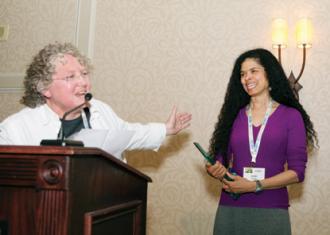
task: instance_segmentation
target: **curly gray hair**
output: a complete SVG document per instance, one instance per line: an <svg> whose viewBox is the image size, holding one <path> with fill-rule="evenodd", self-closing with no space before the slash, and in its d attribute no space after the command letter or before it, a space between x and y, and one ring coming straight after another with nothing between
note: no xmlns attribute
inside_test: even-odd
<svg viewBox="0 0 330 235"><path fill-rule="evenodd" d="M23 104L29 107L34 108L47 102L42 93L43 90L48 88L52 82L52 77L55 71L56 67L56 61L60 58L67 54L71 55L77 59L81 65L86 68L87 72L91 71L92 67L88 58L81 54L75 46L70 43L64 43L62 44L57 42L53 44L49 44L39 51L37 55L33 59L32 63L29 65L24 78L24 94L20 101Z"/></svg>

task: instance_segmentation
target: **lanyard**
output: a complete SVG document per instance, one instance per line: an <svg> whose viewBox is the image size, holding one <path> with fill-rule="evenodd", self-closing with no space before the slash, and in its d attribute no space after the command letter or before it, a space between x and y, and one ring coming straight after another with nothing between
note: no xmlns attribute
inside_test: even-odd
<svg viewBox="0 0 330 235"><path fill-rule="evenodd" d="M262 125L257 136L256 142L254 143L253 129L252 118L252 111L251 106L249 106L248 111L248 131L249 141L249 145L251 156L251 161L254 165L256 162L256 160L260 145L261 139L262 136L269 117L272 109L272 103L273 103L272 99L271 99L268 104L268 106L263 120Z"/></svg>
<svg viewBox="0 0 330 235"><path fill-rule="evenodd" d="M86 112L84 108L81 113L82 115L83 124L85 129L90 129L91 128L89 124L87 116L85 112Z"/></svg>

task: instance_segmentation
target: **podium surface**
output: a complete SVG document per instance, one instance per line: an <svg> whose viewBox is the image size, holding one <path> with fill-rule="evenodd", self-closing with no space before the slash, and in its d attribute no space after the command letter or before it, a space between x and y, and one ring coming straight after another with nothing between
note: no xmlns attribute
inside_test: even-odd
<svg viewBox="0 0 330 235"><path fill-rule="evenodd" d="M101 235L106 234L135 235L146 234L146 228L147 183L152 181L149 177L103 151L95 148L48 146L0 146L0 235L8 235L83 235Z"/></svg>

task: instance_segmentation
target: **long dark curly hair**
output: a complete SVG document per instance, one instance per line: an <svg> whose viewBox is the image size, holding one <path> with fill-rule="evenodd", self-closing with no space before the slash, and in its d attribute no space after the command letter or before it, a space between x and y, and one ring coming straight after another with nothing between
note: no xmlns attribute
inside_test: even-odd
<svg viewBox="0 0 330 235"><path fill-rule="evenodd" d="M250 96L245 91L241 83L241 66L244 61L249 58L253 59L264 68L269 84L271 88L270 95L272 99L281 104L297 109L302 116L306 130L307 143L308 151L311 151L318 147L318 142L317 135L309 116L304 109L295 96L291 88L282 66L271 52L265 49L259 48L244 52L236 59L226 92L223 105L218 116L218 120L215 127L212 137L210 140L209 153L214 157L220 153L223 157L225 166L228 167L229 159L227 155L229 140L233 123L239 111L250 102Z"/></svg>

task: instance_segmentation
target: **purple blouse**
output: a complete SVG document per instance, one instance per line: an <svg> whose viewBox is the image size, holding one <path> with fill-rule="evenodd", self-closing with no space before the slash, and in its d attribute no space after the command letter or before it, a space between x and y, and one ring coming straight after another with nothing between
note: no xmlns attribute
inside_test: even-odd
<svg viewBox="0 0 330 235"><path fill-rule="evenodd" d="M304 180L304 176L307 160L306 132L301 114L296 109L281 105L270 115L262 137L255 167L262 167L266 169L265 174L266 178L276 175L284 171L285 164L287 163L289 169L296 172L300 182ZM221 192L220 204L229 206L242 207L265 208L282 208L287 209L289 206L287 187L277 189L265 190L259 193L243 193L238 200L234 200L229 194L224 191ZM249 148L248 131L248 121L245 107L240 111L233 124L229 145L229 156L233 155L233 169L238 175L243 176L243 168L251 166L251 156ZM260 127L253 127L254 140L256 140ZM221 155L217 158L221 161Z"/></svg>

